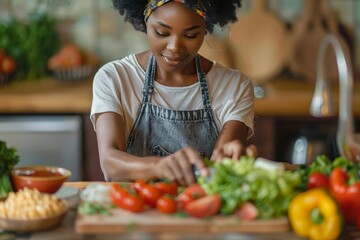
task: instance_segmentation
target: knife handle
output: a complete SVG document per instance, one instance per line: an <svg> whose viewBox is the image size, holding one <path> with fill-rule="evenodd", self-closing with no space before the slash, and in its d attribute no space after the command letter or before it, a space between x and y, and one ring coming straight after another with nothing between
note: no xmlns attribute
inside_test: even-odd
<svg viewBox="0 0 360 240"><path fill-rule="evenodd" d="M200 176L200 172L198 168L194 165L192 165L192 171L195 177L195 179L198 179Z"/></svg>

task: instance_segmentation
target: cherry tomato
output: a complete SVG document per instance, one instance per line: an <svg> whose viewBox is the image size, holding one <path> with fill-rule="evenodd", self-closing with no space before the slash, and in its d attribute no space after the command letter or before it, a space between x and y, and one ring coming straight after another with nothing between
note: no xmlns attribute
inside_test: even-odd
<svg viewBox="0 0 360 240"><path fill-rule="evenodd" d="M110 189L110 195L115 205L123 209L133 212L140 212L144 210L144 202L142 198L138 195L136 193L132 193L128 192L125 188L123 188L118 184L113 184Z"/></svg>
<svg viewBox="0 0 360 240"><path fill-rule="evenodd" d="M245 202L239 206L235 212L235 215L239 217L240 220L247 220L249 221L254 220L257 218L258 214L258 210L254 204L250 202Z"/></svg>
<svg viewBox="0 0 360 240"><path fill-rule="evenodd" d="M167 213L175 213L177 210L177 205L175 199L171 197L165 195L158 199L156 203L156 207L160 212Z"/></svg>
<svg viewBox="0 0 360 240"><path fill-rule="evenodd" d="M137 179L134 184L134 188L137 193L140 194L143 188L147 183L142 179Z"/></svg>
<svg viewBox="0 0 360 240"><path fill-rule="evenodd" d="M188 203L185 207L185 211L188 215L199 218L209 217L215 215L219 211L221 204L221 199L220 195L216 194L211 194L213 195L208 195L192 201Z"/></svg>
<svg viewBox="0 0 360 240"><path fill-rule="evenodd" d="M190 202L194 200L205 196L206 194L204 190L198 184L194 184L188 187L181 193L179 195L177 198L178 202L179 202L180 208L185 208L186 205Z"/></svg>
<svg viewBox="0 0 360 240"><path fill-rule="evenodd" d="M174 195L176 195L178 190L178 186L176 182L174 181L164 181L160 182L157 182L153 185L164 193Z"/></svg>
<svg viewBox="0 0 360 240"><path fill-rule="evenodd" d="M139 195L135 194L128 194L122 199L121 206L124 209L133 212L142 212L144 209L144 201Z"/></svg>
<svg viewBox="0 0 360 240"><path fill-rule="evenodd" d="M144 185L141 191L140 195L146 204L150 205L152 207L156 207L156 203L159 198L163 195L162 191L161 191L154 186L152 185L147 184L145 185Z"/></svg>
<svg viewBox="0 0 360 240"><path fill-rule="evenodd" d="M118 184L112 184L110 190L110 196L113 202L116 206L120 206L121 204L122 199L128 194L128 192Z"/></svg>
<svg viewBox="0 0 360 240"><path fill-rule="evenodd" d="M329 179L327 175L323 173L319 172L315 172L311 174L310 175L308 181L308 189L310 189L318 187L328 188L329 186Z"/></svg>

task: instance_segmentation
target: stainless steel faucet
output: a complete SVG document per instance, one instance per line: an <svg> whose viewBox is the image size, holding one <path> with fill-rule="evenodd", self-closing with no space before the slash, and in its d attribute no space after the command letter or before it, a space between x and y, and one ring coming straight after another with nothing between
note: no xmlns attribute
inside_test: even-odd
<svg viewBox="0 0 360 240"><path fill-rule="evenodd" d="M342 156L346 156L345 154L349 149L351 144L354 140L354 131L352 109L352 105L353 73L351 63L349 57L349 49L340 44L340 40L332 34L328 34L321 42L317 58L317 77L315 89L310 108L310 113L315 117L329 116L334 114L334 108L328 81L325 78L325 68L324 64L326 51L329 46L333 46L335 53L340 84L339 103L339 112L337 136L337 144L339 152Z"/></svg>

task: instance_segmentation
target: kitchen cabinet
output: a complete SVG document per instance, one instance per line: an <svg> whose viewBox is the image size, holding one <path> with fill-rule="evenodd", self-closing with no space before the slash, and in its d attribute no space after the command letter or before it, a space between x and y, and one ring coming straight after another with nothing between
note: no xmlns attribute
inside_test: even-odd
<svg viewBox="0 0 360 240"><path fill-rule="evenodd" d="M82 118L78 115L0 115L0 140L5 141L9 147L16 147L20 160L17 166L40 165L49 165L62 167L70 170L72 173L68 180L73 181L80 181L82 178L82 143L81 139L82 133Z"/></svg>

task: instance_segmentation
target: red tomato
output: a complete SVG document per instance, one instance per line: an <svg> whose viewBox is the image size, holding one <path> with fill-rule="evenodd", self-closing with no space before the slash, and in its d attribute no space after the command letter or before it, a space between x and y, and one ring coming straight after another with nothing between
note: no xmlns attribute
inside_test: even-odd
<svg viewBox="0 0 360 240"><path fill-rule="evenodd" d="M2 64L2 71L6 74L10 74L14 72L16 68L16 63L14 59L10 57L5 57L5 59L3 59Z"/></svg>
<svg viewBox="0 0 360 240"><path fill-rule="evenodd" d="M258 210L254 204L250 202L245 202L239 206L235 212L235 215L239 217L239 219L243 220L247 220L249 221L254 220L257 218L258 214Z"/></svg>
<svg viewBox="0 0 360 240"><path fill-rule="evenodd" d="M140 212L144 210L144 203L143 199L139 196L135 194L130 193L124 188L123 188L118 184L113 184L111 188L110 189L110 195L115 205L129 211L134 212Z"/></svg>
<svg viewBox="0 0 360 240"><path fill-rule="evenodd" d="M171 197L167 196L162 196L161 199L160 197L156 203L156 207L160 212L167 213L175 213L177 210L177 205L175 199Z"/></svg>
<svg viewBox="0 0 360 240"><path fill-rule="evenodd" d="M156 203L157 201L163 194L161 191L154 186L152 185L151 185L148 184L144 185L141 191L140 195L146 204L150 205L152 207L156 207Z"/></svg>
<svg viewBox="0 0 360 240"><path fill-rule="evenodd" d="M308 189L310 189L318 187L328 188L329 186L329 180L326 174L319 172L315 172L311 174L310 175L308 181Z"/></svg>
<svg viewBox="0 0 360 240"><path fill-rule="evenodd" d="M123 198L128 194L128 192L118 184L112 184L110 190L110 195L114 204L117 206L120 206Z"/></svg>
<svg viewBox="0 0 360 240"><path fill-rule="evenodd" d="M215 215L219 211L221 204L221 199L220 195L216 194L211 194L213 195L208 195L190 202L185 206L185 211L188 215L199 218L209 217Z"/></svg>
<svg viewBox="0 0 360 240"><path fill-rule="evenodd" d="M186 205L190 202L194 200L205 196L206 194L204 190L197 184L193 184L185 189L177 198L178 202L179 202L180 208L185 208Z"/></svg>
<svg viewBox="0 0 360 240"><path fill-rule="evenodd" d="M68 68L76 67L81 65L82 63L82 57L80 49L76 45L72 44L68 44L64 46L63 46L60 52L59 52L62 64L63 64L63 67Z"/></svg>
<svg viewBox="0 0 360 240"><path fill-rule="evenodd" d="M164 193L174 195L176 195L178 190L178 186L176 182L174 181L168 182L165 181L161 182L157 182L153 185Z"/></svg>
<svg viewBox="0 0 360 240"><path fill-rule="evenodd" d="M134 184L134 188L137 193L140 194L143 188L146 184L146 183L145 181L141 179L137 179Z"/></svg>
<svg viewBox="0 0 360 240"><path fill-rule="evenodd" d="M144 209L144 201L139 195L135 194L128 194L122 199L121 208L133 212L142 212Z"/></svg>

